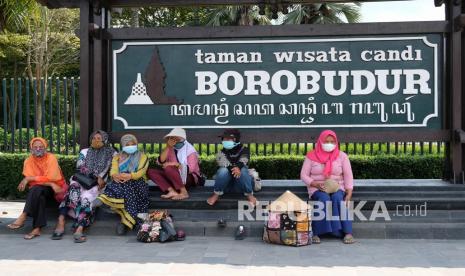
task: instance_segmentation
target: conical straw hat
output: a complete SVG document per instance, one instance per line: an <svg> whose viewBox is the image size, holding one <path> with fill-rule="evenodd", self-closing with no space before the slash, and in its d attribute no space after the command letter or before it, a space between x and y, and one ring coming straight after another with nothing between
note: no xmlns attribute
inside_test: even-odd
<svg viewBox="0 0 465 276"><path fill-rule="evenodd" d="M307 210L311 208L306 202L302 200L293 193L288 190L285 192L268 206L268 210L275 212L286 212L299 211L303 211Z"/></svg>

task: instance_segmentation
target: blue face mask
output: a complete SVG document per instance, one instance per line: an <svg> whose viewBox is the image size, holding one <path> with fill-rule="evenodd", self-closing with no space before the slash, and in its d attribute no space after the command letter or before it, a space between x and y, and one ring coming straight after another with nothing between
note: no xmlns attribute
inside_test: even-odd
<svg viewBox="0 0 465 276"><path fill-rule="evenodd" d="M174 148L177 150L181 149L184 145L185 144L184 141L183 142L179 142L174 145Z"/></svg>
<svg viewBox="0 0 465 276"><path fill-rule="evenodd" d="M138 151L137 145L133 145L129 146L126 146L122 148L123 151L128 154L132 154Z"/></svg>
<svg viewBox="0 0 465 276"><path fill-rule="evenodd" d="M231 149L240 144L240 142L237 143L233 141L222 141L222 144L225 149Z"/></svg>

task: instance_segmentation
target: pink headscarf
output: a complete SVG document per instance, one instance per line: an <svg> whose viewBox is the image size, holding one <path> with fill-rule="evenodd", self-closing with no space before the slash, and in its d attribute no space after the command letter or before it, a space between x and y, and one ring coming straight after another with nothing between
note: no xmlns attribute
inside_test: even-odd
<svg viewBox="0 0 465 276"><path fill-rule="evenodd" d="M336 135L334 131L330 130L325 130L321 132L321 133L316 144L315 149L307 153L306 157L313 161L320 163L325 165L324 172L323 170L324 176L328 177L331 175L332 167L332 162L338 158L339 154L339 149L338 140ZM325 141L328 136L332 136L334 138L336 145L335 149L331 152L326 152L323 150L322 145Z"/></svg>

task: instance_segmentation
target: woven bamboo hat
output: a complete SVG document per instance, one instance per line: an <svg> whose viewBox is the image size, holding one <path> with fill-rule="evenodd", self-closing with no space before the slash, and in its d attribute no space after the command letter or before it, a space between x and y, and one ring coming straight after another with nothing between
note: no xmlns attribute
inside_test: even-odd
<svg viewBox="0 0 465 276"><path fill-rule="evenodd" d="M186 140L186 131L184 129L180 128L173 128L168 134L164 136L164 139L166 139L170 137L179 137L185 140Z"/></svg>
<svg viewBox="0 0 465 276"><path fill-rule="evenodd" d="M339 183L336 181L332 179L327 179L324 183L325 188L325 192L330 194L333 193L337 192L339 189Z"/></svg>
<svg viewBox="0 0 465 276"><path fill-rule="evenodd" d="M304 211L308 210L311 208L308 204L293 193L288 190L285 192L268 206L268 210L269 210L273 212L283 212Z"/></svg>

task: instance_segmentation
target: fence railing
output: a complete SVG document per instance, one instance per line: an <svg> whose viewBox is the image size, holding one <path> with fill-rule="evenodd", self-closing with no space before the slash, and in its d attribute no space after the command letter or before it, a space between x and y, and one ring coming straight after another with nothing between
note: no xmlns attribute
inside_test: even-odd
<svg viewBox="0 0 465 276"><path fill-rule="evenodd" d="M46 80L16 78L14 79L2 79L1 84L2 109L0 113L2 126L0 130L0 151L19 153L29 151L28 141L35 136L41 136L49 141L49 150L54 153L67 154L76 154L79 149L77 142L79 131L79 104L78 79L72 78L50 78ZM413 155L436 154L444 154L446 144L442 142L429 142L414 141L410 142L376 143L340 143L340 149L350 154L376 155L381 154L408 154ZM270 155L287 154L302 155L314 148L314 143L250 143L249 147L252 155ZM212 155L222 148L219 144L196 144L194 146L200 154ZM162 150L164 144L157 140L152 143L145 143L140 146L146 152L156 154Z"/></svg>
<svg viewBox="0 0 465 276"><path fill-rule="evenodd" d="M33 79L14 78L10 79L2 79L1 84L2 110L2 127L0 135L2 143L1 150L4 152L25 152L29 151L28 141L35 136L39 136L43 137L49 141L49 150L56 153L69 154L76 154L78 149L77 140L79 128L78 103L78 80L74 78L64 78Z"/></svg>
<svg viewBox="0 0 465 276"><path fill-rule="evenodd" d="M349 154L368 155L377 155L381 154L398 155L424 155L428 154L443 155L445 151L445 142L402 142L380 143L368 143L342 143L339 145L341 150ZM270 155L303 155L314 148L315 143L248 143L244 145L249 147L252 155L261 155L265 156ZM217 153L222 148L220 144L207 144L195 143L193 144L198 153L204 155L209 155ZM164 143L148 143L140 145L140 146L145 152L155 154L160 153L164 147ZM115 148L120 148L117 144Z"/></svg>

